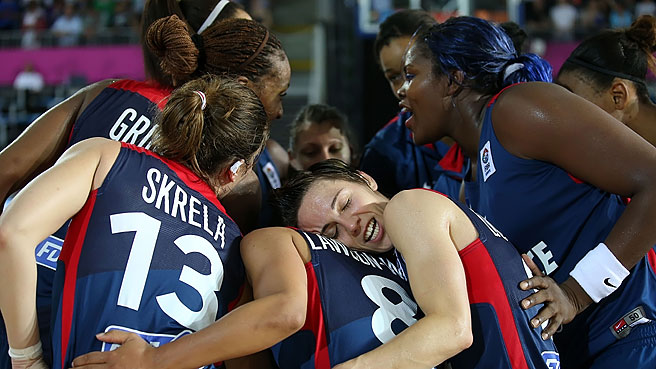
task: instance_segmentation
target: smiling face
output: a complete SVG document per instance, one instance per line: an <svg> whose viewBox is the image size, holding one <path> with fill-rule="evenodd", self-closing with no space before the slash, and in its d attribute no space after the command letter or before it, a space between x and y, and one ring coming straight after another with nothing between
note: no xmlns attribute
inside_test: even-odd
<svg viewBox="0 0 656 369"><path fill-rule="evenodd" d="M399 104L404 111L412 112L412 116L404 123L413 133L413 139L416 144L421 145L436 141L448 134L444 130L446 115L445 105L443 102L449 99L446 95L447 88L446 77L434 75L431 60L422 53L419 46L415 43L409 49L404 58L405 81L398 92L401 99Z"/></svg>
<svg viewBox="0 0 656 369"><path fill-rule="evenodd" d="M404 36L396 38L390 39L389 43L381 48L379 55L379 61L383 72L396 98L400 100L397 92L404 82L405 78L403 70L403 56L410 41L410 36Z"/></svg>
<svg viewBox="0 0 656 369"><path fill-rule="evenodd" d="M280 119L283 114L282 98L285 96L290 83L291 75L290 65L287 56L283 55L274 55L272 72L264 76L256 83L249 85L260 99L265 109L269 121Z"/></svg>
<svg viewBox="0 0 656 369"><path fill-rule="evenodd" d="M307 123L304 129L297 134L293 152L292 153L292 164L299 169L306 169L318 162L332 158L341 160L350 165L351 152L348 140L340 130L329 122L323 122L321 123Z"/></svg>
<svg viewBox="0 0 656 369"><path fill-rule="evenodd" d="M383 222L383 211L388 201L384 196L364 184L342 180L320 179L311 185L302 200L298 213L298 225L300 229L311 232L319 233L327 237L336 239L350 247L356 249L380 253L390 250L393 246L385 230Z"/></svg>

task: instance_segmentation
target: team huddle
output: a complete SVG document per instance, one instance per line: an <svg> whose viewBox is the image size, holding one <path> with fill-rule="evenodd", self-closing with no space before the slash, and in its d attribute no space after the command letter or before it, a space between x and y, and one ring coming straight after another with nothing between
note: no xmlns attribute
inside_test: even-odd
<svg viewBox="0 0 656 369"><path fill-rule="evenodd" d="M551 65L537 55L521 53L522 29L462 15L439 24L424 10L401 10L382 22L374 47L377 60L402 109L366 146L360 160L354 160L345 119L336 109L322 105L306 106L293 125L289 155L269 137L270 125L283 114L281 100L290 84L290 63L278 38L232 1L146 0L142 22L142 40L148 81L108 80L91 84L42 115L0 154L0 192L7 203L0 217L0 328L0 368L364 368L656 368L656 226L656 125L656 106L650 99L644 82L649 68L656 68L656 18L642 15L629 29L605 31L579 45L560 70L553 84ZM302 137L324 142L304 145Z"/></svg>

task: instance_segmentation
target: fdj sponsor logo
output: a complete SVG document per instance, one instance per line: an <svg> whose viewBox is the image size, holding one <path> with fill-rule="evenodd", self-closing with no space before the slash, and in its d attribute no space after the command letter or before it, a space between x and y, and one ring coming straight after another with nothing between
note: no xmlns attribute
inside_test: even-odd
<svg viewBox="0 0 656 369"><path fill-rule="evenodd" d="M484 148L483 154L482 156L482 160L483 164L487 164L489 161L489 152L487 148Z"/></svg>
<svg viewBox="0 0 656 369"><path fill-rule="evenodd" d="M35 253L35 257L37 264L55 270L56 268L58 258L62 248L63 242L62 240L53 236L50 236L36 246Z"/></svg>
<svg viewBox="0 0 656 369"><path fill-rule="evenodd" d="M546 351L541 353L543 359L548 369L560 369L560 364L559 355L557 352L551 351Z"/></svg>

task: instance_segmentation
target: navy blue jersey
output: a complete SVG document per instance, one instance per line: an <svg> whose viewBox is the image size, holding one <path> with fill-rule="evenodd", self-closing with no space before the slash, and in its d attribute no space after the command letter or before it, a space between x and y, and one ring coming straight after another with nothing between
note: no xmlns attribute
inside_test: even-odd
<svg viewBox="0 0 656 369"><path fill-rule="evenodd" d="M565 281L576 264L589 251L605 239L626 207L620 196L605 192L572 176L561 168L547 162L516 157L504 149L495 135L492 118L495 99L488 106L483 123L479 148L478 178L479 198L470 205L501 230L521 253L527 253L545 272L559 283ZM631 271L630 275L614 293L597 304L589 307L571 323L565 326L567 333L556 337L558 344L561 337L571 339L575 344L558 345L564 360L587 360L628 334L638 324L647 323L656 318L656 276L653 271L656 264L656 255L652 249ZM624 320L628 316L639 317L631 321Z"/></svg>
<svg viewBox="0 0 656 369"><path fill-rule="evenodd" d="M70 134L68 147L87 138L96 137L103 137L134 144L144 147L149 147L155 125L154 116L165 104L167 98L171 92L171 88L161 87L152 82L142 82L130 80L120 80L111 84L100 92L98 96L89 104L74 123ZM38 275L37 284L37 305L41 338L46 362L50 364L50 332L49 327L51 318L52 290L52 283L61 241L65 236L68 224L63 227L51 238L44 240L36 249L36 255ZM10 362L5 350L0 353L0 369L4 369L2 364Z"/></svg>
<svg viewBox="0 0 656 369"><path fill-rule="evenodd" d="M458 201L453 201L468 216L478 233L478 239L459 252L466 276L468 295L472 317L473 345L449 360L454 369L490 368L507 369L559 369L559 355L552 339L545 341L541 339L542 327L535 329L529 325L530 319L536 315L542 306L537 306L525 311L520 305L521 300L529 296L533 291L524 291L519 288L519 283L532 275L512 244L486 220Z"/></svg>
<svg viewBox="0 0 656 369"><path fill-rule="evenodd" d="M274 224L273 218L274 210L269 200L272 190L281 187L281 180L279 171L272 159L267 148L265 147L259 156L254 169L258 177L262 194L260 213L258 219L258 227L266 227Z"/></svg>
<svg viewBox="0 0 656 369"><path fill-rule="evenodd" d="M101 187L91 193L83 208L72 220L59 257L53 291L55 318L53 325L53 368L69 368L74 357L91 351L112 350L113 346L96 340L95 334L115 329L133 332L157 346L206 327L228 312L230 305L238 299L245 276L239 250L241 235L237 226L226 214L211 188L188 169L144 149L123 143L119 154Z"/></svg>
<svg viewBox="0 0 656 369"><path fill-rule="evenodd" d="M404 124L410 115L409 113L400 113L377 133L365 147L360 164L360 169L374 178L378 185L378 190L385 195L390 197L403 190L415 188L430 188L446 194L454 198L458 198L462 180L469 170L469 161L461 152L459 146L455 144L451 147L439 141L429 145L421 146L415 145L412 138L412 133Z"/></svg>
<svg viewBox="0 0 656 369"><path fill-rule="evenodd" d="M309 368L326 369L365 353L381 345L412 324L418 319L417 305L413 299L402 262L394 254L382 256L352 250L337 241L316 235L299 231L304 237L311 252L311 261L306 264L308 288L308 306L305 326L301 330L273 347L274 356L281 369Z"/></svg>
<svg viewBox="0 0 656 369"><path fill-rule="evenodd" d="M91 137L103 137L136 145L142 147L149 148L151 138L155 128L154 117L164 106L171 92L170 88L160 86L152 82L142 82L130 80L119 80L101 91L99 95L89 104L75 122L72 129L68 145L69 147L78 142Z"/></svg>

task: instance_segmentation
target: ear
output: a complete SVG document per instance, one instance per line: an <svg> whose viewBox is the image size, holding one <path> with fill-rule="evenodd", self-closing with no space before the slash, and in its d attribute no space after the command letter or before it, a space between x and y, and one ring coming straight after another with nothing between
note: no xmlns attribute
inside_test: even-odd
<svg viewBox="0 0 656 369"><path fill-rule="evenodd" d="M464 80L464 72L458 70L452 72L448 75L449 80L447 88L447 96L455 97L459 94L462 89L462 85Z"/></svg>
<svg viewBox="0 0 656 369"><path fill-rule="evenodd" d="M609 90L612 99L612 103L616 111L617 110L624 110L632 99L635 94L632 87L629 87L629 84L625 81L619 78L615 78Z"/></svg>
<svg viewBox="0 0 656 369"><path fill-rule="evenodd" d="M253 85L251 81L247 77L243 76L238 76L237 78L237 82L241 84L250 88Z"/></svg>
<svg viewBox="0 0 656 369"><path fill-rule="evenodd" d="M358 172L366 181L369 186L373 191L377 191L378 186L376 182L373 177L372 177L366 173L358 170Z"/></svg>

